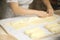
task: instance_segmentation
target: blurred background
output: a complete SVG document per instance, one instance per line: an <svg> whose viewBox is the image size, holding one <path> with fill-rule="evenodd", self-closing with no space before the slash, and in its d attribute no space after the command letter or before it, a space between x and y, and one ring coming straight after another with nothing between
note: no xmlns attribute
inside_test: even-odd
<svg viewBox="0 0 60 40"><path fill-rule="evenodd" d="M46 8L42 1L43 0L37 0L39 1L35 0L34 0L30 7L30 8L40 10L46 10ZM60 0L50 0L50 2L52 6L55 10L59 10L60 8ZM40 7L41 7L41 8L40 9Z"/></svg>
<svg viewBox="0 0 60 40"><path fill-rule="evenodd" d="M42 10L46 11L46 7L45 6L42 2L41 0L36 1L38 0L34 0L32 3L32 5L31 3L29 8L32 9L38 10ZM0 19L3 19L7 8L7 5L6 0L0 0ZM60 0L50 0L51 4L55 11L56 10L60 10ZM57 12L60 13L60 11ZM43 5L40 5L41 4Z"/></svg>

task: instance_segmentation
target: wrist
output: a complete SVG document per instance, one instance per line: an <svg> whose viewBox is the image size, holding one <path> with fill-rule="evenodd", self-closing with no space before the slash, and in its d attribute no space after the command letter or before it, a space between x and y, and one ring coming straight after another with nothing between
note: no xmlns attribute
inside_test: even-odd
<svg viewBox="0 0 60 40"><path fill-rule="evenodd" d="M40 11L34 10L33 14L36 15L37 15L41 12Z"/></svg>
<svg viewBox="0 0 60 40"><path fill-rule="evenodd" d="M48 7L47 9L54 9L52 7Z"/></svg>

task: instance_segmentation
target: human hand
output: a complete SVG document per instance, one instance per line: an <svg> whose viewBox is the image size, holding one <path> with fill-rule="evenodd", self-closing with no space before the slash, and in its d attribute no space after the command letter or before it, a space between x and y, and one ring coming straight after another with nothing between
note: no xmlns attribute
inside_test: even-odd
<svg viewBox="0 0 60 40"><path fill-rule="evenodd" d="M52 16L54 13L54 12L53 8L51 8L47 10L47 13L50 15L48 16Z"/></svg>
<svg viewBox="0 0 60 40"><path fill-rule="evenodd" d="M43 17L47 17L50 16L46 13L48 12L43 11L39 11L37 14L37 16L41 17L45 18Z"/></svg>

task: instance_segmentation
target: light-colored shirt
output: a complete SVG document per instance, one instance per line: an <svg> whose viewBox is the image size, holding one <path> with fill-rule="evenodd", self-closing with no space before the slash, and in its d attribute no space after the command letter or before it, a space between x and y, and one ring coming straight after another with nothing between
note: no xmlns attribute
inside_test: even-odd
<svg viewBox="0 0 60 40"><path fill-rule="evenodd" d="M11 2L15 2L19 4L20 6L24 8L28 8L29 6L29 4L31 4L33 0L7 0L7 3Z"/></svg>

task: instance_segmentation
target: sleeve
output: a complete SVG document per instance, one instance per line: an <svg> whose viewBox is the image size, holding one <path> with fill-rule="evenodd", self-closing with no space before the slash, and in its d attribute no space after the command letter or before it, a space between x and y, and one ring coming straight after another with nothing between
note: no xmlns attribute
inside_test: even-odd
<svg viewBox="0 0 60 40"><path fill-rule="evenodd" d="M7 3L12 2L18 2L18 0L6 0Z"/></svg>

